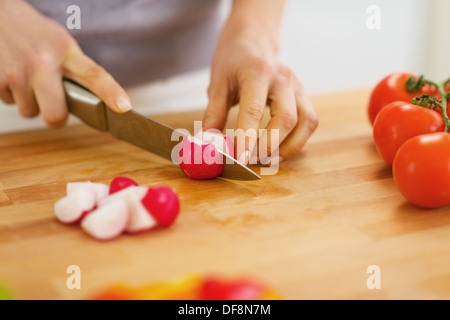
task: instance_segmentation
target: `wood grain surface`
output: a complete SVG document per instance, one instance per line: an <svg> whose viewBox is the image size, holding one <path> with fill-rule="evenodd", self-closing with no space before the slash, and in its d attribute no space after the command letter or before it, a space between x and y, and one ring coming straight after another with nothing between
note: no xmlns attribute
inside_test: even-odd
<svg viewBox="0 0 450 320"><path fill-rule="evenodd" d="M421 210L407 203L395 187L389 167L383 163L374 146L366 113L369 90L311 96L320 120L319 127L300 155L282 164L278 174L249 182L223 180L195 181L187 179L176 165L170 162L82 125L63 128L5 134L0 136L0 283L11 289L16 299L86 299L99 290L117 282L140 285L169 280L192 274L213 274L226 277L249 277L262 281L286 299L450 299L450 209ZM66 183L74 181L89 181L108 183L118 175L131 177L143 185L167 184L179 192L182 207L180 216L173 227L136 235L124 235L111 242L99 242L92 239L77 226L67 226L56 221L53 210L54 203L65 194ZM194 120L201 120L202 110L189 113L165 115L157 118L178 128L192 128ZM68 265L78 265L81 271L81 289L69 290L66 285ZM369 289L367 268L372 265L379 266L381 289ZM227 127L233 127L236 111L234 110Z"/></svg>

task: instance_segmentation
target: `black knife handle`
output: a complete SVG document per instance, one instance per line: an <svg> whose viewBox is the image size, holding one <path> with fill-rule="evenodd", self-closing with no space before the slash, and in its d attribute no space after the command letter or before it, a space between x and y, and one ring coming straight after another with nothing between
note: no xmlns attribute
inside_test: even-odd
<svg viewBox="0 0 450 320"><path fill-rule="evenodd" d="M103 101L87 89L76 83L70 80L64 79L63 84L65 92L67 106L70 113L76 116L85 123L90 126L101 131L108 131L108 127L106 115L106 107Z"/></svg>

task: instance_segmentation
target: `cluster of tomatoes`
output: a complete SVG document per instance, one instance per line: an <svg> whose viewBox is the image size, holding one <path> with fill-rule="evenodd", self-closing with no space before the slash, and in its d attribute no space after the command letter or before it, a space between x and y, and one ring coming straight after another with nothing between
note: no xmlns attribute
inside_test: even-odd
<svg viewBox="0 0 450 320"><path fill-rule="evenodd" d="M377 84L371 95L368 108L368 113L370 121L373 126L373 138L378 151L383 160L392 167L393 178L398 189L405 198L415 205L424 208L436 208L445 206L450 204L450 136L448 132L450 128L450 122L447 115L447 106L449 81L439 84L424 79L413 74L400 72L388 75Z"/></svg>

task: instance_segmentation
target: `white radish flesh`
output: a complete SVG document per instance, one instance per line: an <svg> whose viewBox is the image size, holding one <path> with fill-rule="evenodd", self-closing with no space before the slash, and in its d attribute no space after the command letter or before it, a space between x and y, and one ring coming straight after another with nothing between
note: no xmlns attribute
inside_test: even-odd
<svg viewBox="0 0 450 320"><path fill-rule="evenodd" d="M71 193L57 201L54 206L55 215L59 221L66 224L70 224L79 222L87 213L95 208L96 204L96 198L95 194L91 190L85 189L79 189L71 192Z"/></svg>
<svg viewBox="0 0 450 320"><path fill-rule="evenodd" d="M93 238L102 241L114 239L124 232L129 222L130 212L126 199L117 198L116 200L107 203L88 214L82 221L81 224L82 229Z"/></svg>
<svg viewBox="0 0 450 320"><path fill-rule="evenodd" d="M154 217L150 213L144 206L142 202L143 195L136 193L129 193L127 199L128 204L130 211L130 220L126 229L126 232L131 233L138 233L150 230L157 226L158 224Z"/></svg>
<svg viewBox="0 0 450 320"><path fill-rule="evenodd" d="M130 194L135 194L140 198L144 197L147 192L148 188L143 186L131 186L119 191L114 193L101 200L98 204L99 207L108 204L109 202L113 202L117 199L122 199L126 200Z"/></svg>
<svg viewBox="0 0 450 320"><path fill-rule="evenodd" d="M78 190L82 189L86 189L90 190L94 193L96 197L96 201L99 201L107 197L109 193L109 186L105 184L101 183L93 183L89 181L85 182L71 182L67 184L66 188L66 192L68 195Z"/></svg>

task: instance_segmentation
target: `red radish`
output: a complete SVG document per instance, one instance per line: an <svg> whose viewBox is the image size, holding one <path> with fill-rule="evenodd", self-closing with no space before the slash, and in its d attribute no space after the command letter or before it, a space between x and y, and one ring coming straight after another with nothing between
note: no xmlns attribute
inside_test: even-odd
<svg viewBox="0 0 450 320"><path fill-rule="evenodd" d="M226 136L219 132L203 131L202 135L198 134L197 138L203 139L204 142L211 143L219 150L228 155L232 157L234 157L234 144L230 137Z"/></svg>
<svg viewBox="0 0 450 320"><path fill-rule="evenodd" d="M67 224L72 224L80 222L84 217L88 213L94 209L96 205L96 198L95 193L88 189L81 189L72 191L71 193L57 201L54 206L55 215L60 222Z"/></svg>
<svg viewBox="0 0 450 320"><path fill-rule="evenodd" d="M216 150L218 150L233 157L234 157L234 145L232 141L228 136L224 136L220 133L211 132L205 131L193 136L189 135L185 137L180 144L179 159L180 168L186 176L192 179L199 180L211 179L217 177L222 173L224 165L224 159L221 153Z"/></svg>
<svg viewBox="0 0 450 320"><path fill-rule="evenodd" d="M126 200L122 198L118 198L115 200L109 202L89 213L81 222L81 226L83 230L95 239L103 241L114 239L124 232L129 222L130 212Z"/></svg>
<svg viewBox="0 0 450 320"><path fill-rule="evenodd" d="M173 224L177 217L179 213L180 207L179 199L177 194L172 188L164 186L158 187L149 187L147 194L143 197L142 202L143 206L147 209L161 226L165 227L169 227Z"/></svg>
<svg viewBox="0 0 450 320"><path fill-rule="evenodd" d="M96 201L99 201L107 197L109 193L109 186L105 184L101 183L93 183L89 181L85 182L72 182L68 183L66 187L66 191L67 195L68 195L81 189L86 189L91 191L95 194L96 198Z"/></svg>
<svg viewBox="0 0 450 320"><path fill-rule="evenodd" d="M112 194L129 187L132 186L138 186L138 183L131 179L127 177L115 177L110 184L109 194Z"/></svg>
<svg viewBox="0 0 450 320"><path fill-rule="evenodd" d="M140 192L133 192L128 194L127 201L130 211L130 220L126 228L126 232L131 233L139 233L147 231L152 229L156 227L158 223L155 219L150 213L144 206L142 202L143 196Z"/></svg>

